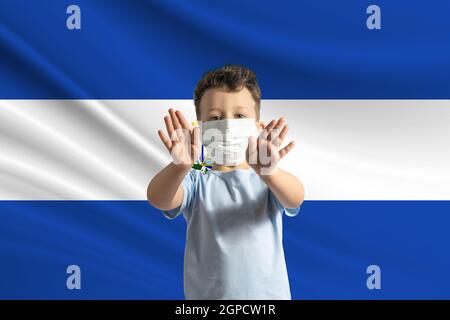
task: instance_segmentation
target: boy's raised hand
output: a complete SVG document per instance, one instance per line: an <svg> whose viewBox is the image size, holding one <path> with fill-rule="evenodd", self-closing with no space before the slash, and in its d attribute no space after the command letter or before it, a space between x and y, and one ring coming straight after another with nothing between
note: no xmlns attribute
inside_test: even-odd
<svg viewBox="0 0 450 320"><path fill-rule="evenodd" d="M247 153L247 161L256 173L263 175L272 174L275 170L279 161L294 147L295 143L292 141L284 147L280 148L283 143L288 131L288 127L283 117L281 117L278 121L274 119L264 128L258 137L249 137Z"/></svg>
<svg viewBox="0 0 450 320"><path fill-rule="evenodd" d="M182 112L178 110L176 112L172 107L169 111L169 115L164 117L166 127L168 136L162 130L158 130L159 137L171 155L174 164L187 167L191 167L193 163L197 160L200 155L201 149L200 128L198 127L193 128L191 124L187 121Z"/></svg>

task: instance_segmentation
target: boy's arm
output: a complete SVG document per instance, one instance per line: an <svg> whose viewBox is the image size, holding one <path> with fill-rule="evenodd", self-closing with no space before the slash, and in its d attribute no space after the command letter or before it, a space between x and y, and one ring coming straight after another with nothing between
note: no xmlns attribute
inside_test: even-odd
<svg viewBox="0 0 450 320"><path fill-rule="evenodd" d="M262 131L258 138L254 137L250 137L247 153L247 160L251 166L266 184L271 191L282 205L286 208L297 208L304 202L304 187L300 180L277 166L279 162L294 146L294 141L292 141L283 148L279 148L283 143L289 129L282 116L278 121L272 120Z"/></svg>
<svg viewBox="0 0 450 320"><path fill-rule="evenodd" d="M198 158L201 148L199 129L198 127L194 128L189 124L181 112L170 108L169 115L164 117L164 119L168 135L164 134L162 130L157 131L161 140L171 155L174 161L169 164L152 179L147 189L147 198L150 204L162 210L172 210L182 205L184 193L182 182L184 178L191 168L194 161Z"/></svg>
<svg viewBox="0 0 450 320"><path fill-rule="evenodd" d="M157 174L151 181L147 189L147 198L150 204L161 210L171 210L177 208L182 204L184 193L181 183L186 175L190 170L191 166L189 165L176 165L172 162Z"/></svg>
<svg viewBox="0 0 450 320"><path fill-rule="evenodd" d="M261 178L283 206L286 208L298 208L303 203L304 199L304 187L300 180L294 176L283 170L277 167L272 174L266 175L260 175Z"/></svg>

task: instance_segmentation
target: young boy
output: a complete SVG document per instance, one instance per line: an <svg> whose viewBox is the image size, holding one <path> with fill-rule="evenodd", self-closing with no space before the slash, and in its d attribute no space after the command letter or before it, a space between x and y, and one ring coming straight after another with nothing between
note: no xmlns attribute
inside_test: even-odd
<svg viewBox="0 0 450 320"><path fill-rule="evenodd" d="M184 291L186 299L291 299L289 284L282 243L282 215L296 216L304 199L304 187L296 177L277 167L278 162L295 146L293 141L281 148L288 129L283 118L273 120L267 125L259 121L261 93L254 73L247 68L235 65L227 65L221 68L206 73L197 85L194 95L197 119L202 124L193 128L180 111L169 110L169 115L164 118L168 136L159 129L158 134L174 160L160 171L149 184L147 194L149 203L162 210L167 218L172 219L183 213L187 223L187 234L184 267ZM212 169L205 172L191 168L202 152L202 143L213 162Z"/></svg>

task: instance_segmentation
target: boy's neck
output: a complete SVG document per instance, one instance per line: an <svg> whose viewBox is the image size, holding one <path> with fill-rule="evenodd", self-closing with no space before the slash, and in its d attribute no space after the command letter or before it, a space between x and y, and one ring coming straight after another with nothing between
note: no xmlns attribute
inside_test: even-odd
<svg viewBox="0 0 450 320"><path fill-rule="evenodd" d="M240 164L237 166L233 166L215 165L213 166L212 170L215 170L223 172L231 171L239 169L250 169L250 167L248 163L244 161L244 162Z"/></svg>

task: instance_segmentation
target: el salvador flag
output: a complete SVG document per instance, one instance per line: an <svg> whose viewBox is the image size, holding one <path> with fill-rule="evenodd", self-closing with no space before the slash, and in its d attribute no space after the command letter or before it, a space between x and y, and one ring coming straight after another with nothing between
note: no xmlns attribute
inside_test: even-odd
<svg viewBox="0 0 450 320"><path fill-rule="evenodd" d="M296 218L284 217L284 245L293 299L450 299L450 142L450 2L445 0L423 1L247 1L148 1L75 0L81 14L81 29L67 29L68 1L32 1L4 0L0 2L0 299L183 299L183 259L185 240L185 221L181 218L170 221L146 202L146 188L152 176L171 160L156 134L169 107L179 108L191 120L196 119L192 99L194 87L205 71L230 63L245 65L256 72L263 92L262 121L285 116L296 146L280 165L299 177L306 187L306 200ZM67 290L67 269L71 264L81 267L82 290ZM381 8L381 29L367 29L367 6L374 4ZM370 265L380 267L381 288L369 289Z"/></svg>

